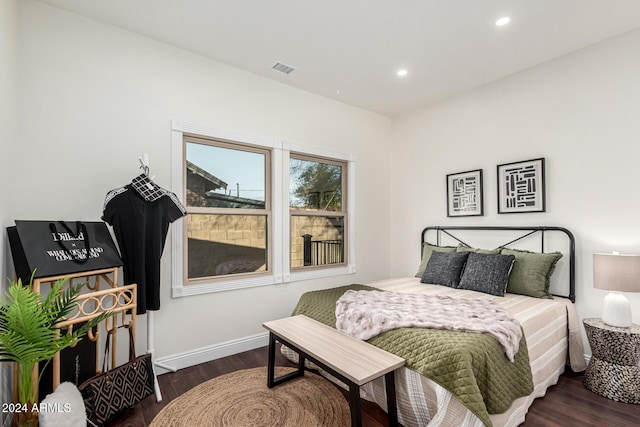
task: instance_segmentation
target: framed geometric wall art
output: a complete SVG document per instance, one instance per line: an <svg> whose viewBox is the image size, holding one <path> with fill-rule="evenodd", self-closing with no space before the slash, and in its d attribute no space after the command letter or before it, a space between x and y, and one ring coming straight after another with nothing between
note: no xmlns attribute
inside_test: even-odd
<svg viewBox="0 0 640 427"><path fill-rule="evenodd" d="M534 159L504 164L497 166L498 204L498 213L545 212L545 158Z"/></svg>
<svg viewBox="0 0 640 427"><path fill-rule="evenodd" d="M450 174L447 175L447 217L479 216L483 216L483 192L482 169Z"/></svg>

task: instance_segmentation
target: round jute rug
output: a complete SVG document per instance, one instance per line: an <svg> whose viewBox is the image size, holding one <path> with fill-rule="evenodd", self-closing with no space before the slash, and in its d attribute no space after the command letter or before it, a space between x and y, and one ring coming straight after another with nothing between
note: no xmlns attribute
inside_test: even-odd
<svg viewBox="0 0 640 427"><path fill-rule="evenodd" d="M237 427L302 427L325 426L337 427L350 425L350 412L348 404L342 393L326 379L307 371L303 377L296 378L269 389L266 384L267 371L265 367L238 371L215 378L199 385L173 400L157 414L149 427L182 426L196 427L202 426ZM276 378L293 370L293 368L276 367Z"/></svg>

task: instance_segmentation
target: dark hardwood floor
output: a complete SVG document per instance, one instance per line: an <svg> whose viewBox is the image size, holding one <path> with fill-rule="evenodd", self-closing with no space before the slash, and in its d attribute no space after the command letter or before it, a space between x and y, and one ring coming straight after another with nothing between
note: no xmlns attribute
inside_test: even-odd
<svg viewBox="0 0 640 427"><path fill-rule="evenodd" d="M536 400L530 409L522 426L529 427L627 427L640 425L640 406L616 402L602 397L587 390L582 384L583 374L565 373L560 378L558 384L550 388L545 396ZM158 376L163 399L159 404L153 395L134 407L112 422L111 426L122 426L141 427L148 426L159 411L173 399L197 385L214 377L238 370L267 365L267 346L181 370L176 373L171 373ZM388 425L386 415L377 405L363 401L363 427L379 427ZM277 351L277 366L295 366Z"/></svg>

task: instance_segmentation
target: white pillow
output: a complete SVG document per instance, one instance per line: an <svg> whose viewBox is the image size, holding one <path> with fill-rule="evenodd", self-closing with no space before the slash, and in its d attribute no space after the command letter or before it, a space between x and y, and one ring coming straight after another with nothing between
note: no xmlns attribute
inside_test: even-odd
<svg viewBox="0 0 640 427"><path fill-rule="evenodd" d="M53 393L47 395L39 405L39 425L42 427L86 427L87 421L85 406L82 396L77 387L72 382L62 382Z"/></svg>

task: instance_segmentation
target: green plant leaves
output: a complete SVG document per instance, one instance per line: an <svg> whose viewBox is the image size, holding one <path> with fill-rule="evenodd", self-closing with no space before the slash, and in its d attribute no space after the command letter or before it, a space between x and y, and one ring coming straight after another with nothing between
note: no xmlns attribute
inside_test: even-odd
<svg viewBox="0 0 640 427"><path fill-rule="evenodd" d="M56 353L76 343L92 328L114 313L105 312L87 322L81 327L71 333L64 333L55 326L76 308L78 297L84 284L65 286L67 279L56 280L48 294L43 300L40 294L33 292L31 286L23 286L19 278L17 282L12 282L5 297L0 297L0 361L13 361L18 363L21 388L26 387L33 389L30 378L23 378L23 373L30 372L37 363L51 360ZM21 398L34 395L32 390L20 390L21 402L26 403Z"/></svg>

